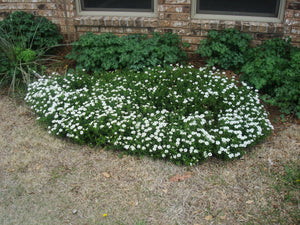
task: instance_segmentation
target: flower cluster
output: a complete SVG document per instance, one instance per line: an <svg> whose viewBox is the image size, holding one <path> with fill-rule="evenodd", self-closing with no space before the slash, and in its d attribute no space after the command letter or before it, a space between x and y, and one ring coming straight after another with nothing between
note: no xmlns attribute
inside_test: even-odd
<svg viewBox="0 0 300 225"><path fill-rule="evenodd" d="M38 116L38 120L47 124L49 133L70 138L79 143L86 143L94 145L109 145L116 149L121 149L133 154L144 155L149 155L155 158L164 158L176 162L192 165L212 156L225 159L239 158L243 155L246 148L257 143L267 136L273 130L264 107L260 104L259 95L244 83L238 84L232 79L228 78L215 69L203 68L195 69L191 66L181 66L177 65L169 68L149 68L142 72L120 71L91 76L84 72L62 76L43 77L29 86L27 95L25 99Z"/></svg>

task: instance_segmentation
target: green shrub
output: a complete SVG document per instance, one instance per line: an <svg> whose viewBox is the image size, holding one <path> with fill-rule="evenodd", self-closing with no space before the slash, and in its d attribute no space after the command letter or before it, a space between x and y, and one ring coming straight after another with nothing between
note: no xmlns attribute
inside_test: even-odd
<svg viewBox="0 0 300 225"><path fill-rule="evenodd" d="M35 50L43 49L46 47L50 47L58 44L62 40L62 36L59 32L56 25L44 17L36 17L32 14L21 11L15 11L15 12L7 16L4 20L0 22L0 28L1 32L0 36L13 43L19 47L25 48L29 48Z"/></svg>
<svg viewBox="0 0 300 225"><path fill-rule="evenodd" d="M244 54L249 50L249 44L252 39L248 34L242 33L235 29L230 28L219 32L214 30L209 31L206 39L200 42L200 44L196 52L200 54L201 56L206 58L206 63L207 61L208 66L217 66L224 69L231 69L238 70L245 63Z"/></svg>
<svg viewBox="0 0 300 225"><path fill-rule="evenodd" d="M161 35L155 32L151 38L146 35L131 35L119 37L111 33L107 33L100 35L96 35L92 33L88 33L80 37L80 38L77 42L73 43L73 48L71 53L66 57L69 59L74 59L77 63L77 69L85 68L87 71L94 72L99 72L105 70L128 69L136 71L143 69L145 67L175 63L187 59L187 54L181 49L181 42L177 34L168 33ZM185 47L188 44L184 43Z"/></svg>
<svg viewBox="0 0 300 225"><path fill-rule="evenodd" d="M272 126L267 118L267 114L260 102L258 94L254 92L244 83L237 85L234 80L220 75L218 71L211 71L205 68L198 70L191 67L176 66L164 68L159 67L139 72L128 71L104 72L99 76L91 76L83 72L79 74L69 74L65 76L45 77L31 84L28 89L28 93L25 99L38 116L38 120L46 124L50 133L64 137L68 137L77 142L103 146L108 145L114 148L125 150L129 153L140 155L149 155L155 158L165 158L174 162L192 165L212 156L224 159L240 158L244 153L246 148L259 142L271 132Z"/></svg>
<svg viewBox="0 0 300 225"><path fill-rule="evenodd" d="M240 79L246 82L257 89L259 89L265 101L273 105L281 107L281 112L289 114L294 112L300 119L300 71L299 67L300 57L300 53L299 49L292 47L289 39L285 40L280 38L268 40L265 43L250 50L247 56L247 61L242 68L242 75Z"/></svg>
<svg viewBox="0 0 300 225"><path fill-rule="evenodd" d="M50 48L58 44L62 37L59 33L56 26L51 22L45 18L41 17L35 17L34 15L21 11L16 11L0 22L0 81L1 86L10 85L11 90L13 93L17 84L24 84L26 85L31 82L33 76L32 74L32 70L38 70L41 66L41 61Z"/></svg>

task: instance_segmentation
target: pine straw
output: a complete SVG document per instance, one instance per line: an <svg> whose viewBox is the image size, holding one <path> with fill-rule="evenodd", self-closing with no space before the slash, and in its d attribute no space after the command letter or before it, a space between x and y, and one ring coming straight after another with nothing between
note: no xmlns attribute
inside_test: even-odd
<svg viewBox="0 0 300 225"><path fill-rule="evenodd" d="M300 124L292 124L286 129L273 136L257 147L250 149L248 154L241 160L229 161L225 162L213 159L194 167L177 166L171 163L163 161L122 155L122 152L108 151L102 149L76 145L48 134L44 128L36 122L34 116L26 106L17 105L5 96L0 97L0 224L156 224L273 224L277 223L286 224L296 224L295 218L288 214L299 206L283 200L283 196L272 187L277 181L270 174L283 171L282 164L287 164L291 162L299 163L300 149Z"/></svg>

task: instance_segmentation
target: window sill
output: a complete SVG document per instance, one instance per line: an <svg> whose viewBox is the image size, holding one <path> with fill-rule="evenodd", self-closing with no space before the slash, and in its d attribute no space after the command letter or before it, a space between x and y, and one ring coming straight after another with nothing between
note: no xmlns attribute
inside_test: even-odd
<svg viewBox="0 0 300 225"><path fill-rule="evenodd" d="M248 16L242 16L224 15L206 14L195 14L193 17L193 19L212 20L228 20L237 21L256 22L266 22L277 23L281 23L282 21L282 19L275 17L266 17Z"/></svg>
<svg viewBox="0 0 300 225"><path fill-rule="evenodd" d="M94 26L115 27L132 27L151 28L157 28L158 24L158 18L154 17L147 17L127 16L128 17L120 16L113 16L109 15L111 16L78 16L74 18L74 25L77 26Z"/></svg>
<svg viewBox="0 0 300 225"><path fill-rule="evenodd" d="M130 12L106 11L81 11L77 12L78 16L111 16L126 17L130 16L139 17L157 17L157 13L155 12Z"/></svg>
<svg viewBox="0 0 300 225"><path fill-rule="evenodd" d="M222 20L213 19L209 20L199 19L192 19L191 22L191 29L194 30L223 30L229 28L235 28L239 30L244 32L263 33L283 33L284 29L283 23L265 22L252 22L244 21L228 20L224 20L224 18L222 18Z"/></svg>

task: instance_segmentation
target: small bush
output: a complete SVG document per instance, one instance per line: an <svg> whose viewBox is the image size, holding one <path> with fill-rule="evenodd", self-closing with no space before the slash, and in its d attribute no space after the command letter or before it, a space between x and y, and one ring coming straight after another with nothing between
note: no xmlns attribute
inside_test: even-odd
<svg viewBox="0 0 300 225"><path fill-rule="evenodd" d="M7 16L4 20L0 22L0 28L1 32L0 36L4 38L19 47L25 48L29 48L35 50L43 49L49 47L56 45L62 40L62 36L59 32L56 25L44 17L36 17L32 14L21 11L15 11L15 12Z"/></svg>
<svg viewBox="0 0 300 225"><path fill-rule="evenodd" d="M200 42L200 44L196 52L200 54L201 56L206 58L206 61L209 66L217 66L224 69L229 69L238 70L245 63L244 54L249 50L249 44L252 39L248 34L242 33L235 29L230 28L219 32L214 30L209 31L206 39Z"/></svg>
<svg viewBox="0 0 300 225"><path fill-rule="evenodd" d="M155 158L162 158L181 163L192 165L212 156L224 159L240 158L244 153L246 148L259 142L271 132L272 126L267 118L267 114L261 104L257 93L253 92L245 83L238 85L234 81L224 76L220 76L218 71L211 71L205 68L197 70L190 67L177 66L170 68L160 68L148 69L142 72L124 71L102 73L101 76L91 76L83 72L79 74L68 74L64 76L45 77L31 84L28 89L28 93L25 99L38 116L38 120L46 124L50 133L64 137L68 137L77 142L103 146L108 145L114 148L125 150L129 153L140 155L149 155Z"/></svg>
<svg viewBox="0 0 300 225"><path fill-rule="evenodd" d="M131 35L119 37L111 33L107 33L100 35L96 35L92 33L88 33L80 37L80 38L77 42L73 43L73 48L71 53L66 57L69 59L74 59L77 63L77 69L85 68L87 71L96 72L120 69L128 69L136 71L143 69L145 67L175 63L187 59L187 54L181 49L181 42L177 34L168 33L161 35L158 33L153 33L153 37L149 37L146 35ZM188 44L184 43L185 47Z"/></svg>
<svg viewBox="0 0 300 225"><path fill-rule="evenodd" d="M285 40L277 38L269 40L257 47L250 50L247 56L247 61L242 68L242 74L241 79L257 89L259 89L265 101L273 105L281 107L281 112L289 114L294 112L300 119L300 69L299 65L300 59L300 50L291 46L290 39Z"/></svg>
<svg viewBox="0 0 300 225"><path fill-rule="evenodd" d="M32 69L36 70L41 67L41 60L48 50L59 42L62 38L54 24L45 18L41 17L35 17L34 15L21 11L16 11L0 22L0 77L1 86L10 85L11 90L14 92L15 86L19 84L27 84L31 82L33 76L31 71Z"/></svg>

